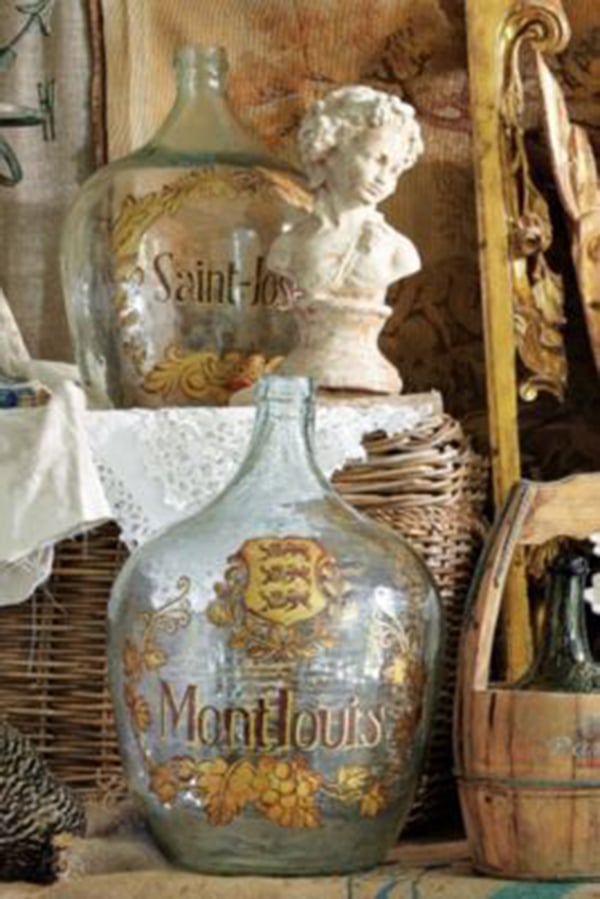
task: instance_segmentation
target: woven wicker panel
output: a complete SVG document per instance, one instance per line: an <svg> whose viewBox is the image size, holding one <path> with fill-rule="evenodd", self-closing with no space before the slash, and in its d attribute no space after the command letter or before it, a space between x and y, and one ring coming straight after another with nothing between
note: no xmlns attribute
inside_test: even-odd
<svg viewBox="0 0 600 899"><path fill-rule="evenodd" d="M118 528L108 525L86 536L62 542L56 549L53 573L49 581L26 604L0 609L0 657L2 661L2 677L0 681L0 713L29 736L46 757L55 774L90 798L123 794L125 790L118 753L107 681L106 641L106 607L112 582L127 553L118 539Z"/></svg>
<svg viewBox="0 0 600 899"><path fill-rule="evenodd" d="M368 455L365 463L349 466L334 476L335 487L361 512L399 532L420 552L436 579L444 605L446 624L445 662L427 762L406 829L416 831L434 826L443 829L459 819L458 802L452 770L452 717L460 634L466 596L485 532L483 509L487 492L489 464L472 451L459 424L448 416L440 416L405 434L390 437L379 433L369 435L363 442Z"/></svg>
<svg viewBox="0 0 600 899"><path fill-rule="evenodd" d="M112 582L127 553L112 524L83 537L63 542L57 547L53 573L49 583L24 605L0 609L0 656L3 661L3 676L0 682L0 712L31 737L44 754L54 772L89 798L119 797L125 790L117 748L107 681L106 646L106 607ZM447 417L431 419L426 425L396 437L375 434L365 438L368 462L346 468L334 477L337 488L362 512L402 533L419 549L437 578L446 609L447 629L447 664L431 746L429 761L409 823L414 827L449 818L454 798L450 737L457 650L464 601L483 533L481 517L488 466L471 452L458 424Z"/></svg>

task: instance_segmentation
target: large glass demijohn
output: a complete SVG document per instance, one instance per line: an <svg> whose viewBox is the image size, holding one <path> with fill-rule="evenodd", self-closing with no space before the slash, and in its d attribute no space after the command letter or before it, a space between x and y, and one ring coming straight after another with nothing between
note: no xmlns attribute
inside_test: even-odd
<svg viewBox="0 0 600 899"><path fill-rule="evenodd" d="M306 874L350 871L378 864L393 843L409 811L419 775L431 719L441 642L441 607L431 576L422 561L398 535L360 516L338 497L317 467L312 451L313 394L308 379L270 376L259 381L259 406L249 452L233 481L208 507L149 541L132 555L115 584L109 607L111 683L121 749L132 794L144 810L157 843L177 862L198 871Z"/></svg>
<svg viewBox="0 0 600 899"><path fill-rule="evenodd" d="M226 55L221 47L183 46L175 55L177 97L164 123L145 146L97 171L83 186L66 220L62 240L63 287L78 361L86 386L96 398L118 407L205 404L226 404L234 391L250 385L260 374L273 369L294 343L294 325L289 313L276 310L280 285L278 278L266 269L265 259L269 246L282 227L292 203L305 202L307 195L289 167L273 160L230 114L225 92Z"/></svg>

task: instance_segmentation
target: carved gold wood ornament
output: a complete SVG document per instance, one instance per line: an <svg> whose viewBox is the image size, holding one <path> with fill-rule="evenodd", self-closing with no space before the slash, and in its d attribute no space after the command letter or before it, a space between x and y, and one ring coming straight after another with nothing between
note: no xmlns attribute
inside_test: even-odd
<svg viewBox="0 0 600 899"><path fill-rule="evenodd" d="M556 182L563 207L569 220L572 244L572 254L585 315L592 350L597 370L600 375L600 180L590 140L582 126L571 123L563 93L558 83L541 54L537 54L537 66L544 104L544 116Z"/></svg>
<svg viewBox="0 0 600 899"><path fill-rule="evenodd" d="M521 476L518 424L518 396L531 400L542 390L561 398L566 387L567 369L561 328L564 317L562 280L549 267L545 254L552 237L546 204L533 183L523 137L525 101L521 65L525 45L537 52L557 53L566 46L570 33L564 10L557 0L467 0L470 84L475 153L474 160L477 194L489 422L495 500L498 509ZM507 583L507 594L503 609L502 633L507 678L514 679L528 667L532 651L532 637L523 554L516 553ZM526 372L520 386L517 377L517 358Z"/></svg>
<svg viewBox="0 0 600 899"><path fill-rule="evenodd" d="M513 288L514 320L517 349L526 372L518 389L522 398L528 400L536 399L540 391L547 391L562 400L567 382L567 365L562 330L564 323L564 289L561 277L550 268L545 255L552 241L552 231L547 203L532 180L530 164L525 146L523 123L525 107L521 60L524 45L530 44L539 56L540 51L555 53L564 48L569 36L568 24L558 3L550 2L542 3L524 2L513 5L506 18L503 33L504 80L500 110L500 148L503 158L505 201L509 225L509 256Z"/></svg>

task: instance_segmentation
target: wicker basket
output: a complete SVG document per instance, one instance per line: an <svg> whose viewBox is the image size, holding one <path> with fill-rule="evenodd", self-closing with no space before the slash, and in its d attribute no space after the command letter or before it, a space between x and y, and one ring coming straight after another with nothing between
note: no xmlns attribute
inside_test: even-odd
<svg viewBox="0 0 600 899"><path fill-rule="evenodd" d="M87 798L119 797L126 792L117 747L107 675L106 640L106 612L108 596L115 576L126 556L126 550L120 541L118 528L111 524L79 538L64 541L56 547L52 577L26 604L0 609L0 655L3 663L0 684L0 713L30 737L45 756L55 774L77 789Z"/></svg>
<svg viewBox="0 0 600 899"><path fill-rule="evenodd" d="M337 490L362 513L402 534L420 552L436 579L444 606L446 623L445 665L426 767L408 821L407 830L415 832L434 826L444 830L461 820L452 768L452 719L457 670L457 660L465 600L486 529L483 514L489 475L489 463L473 452L458 422L445 415L433 418L409 432L390 437L380 432L367 435L363 441L367 454L367 462L346 467L332 478Z"/></svg>
<svg viewBox="0 0 600 899"><path fill-rule="evenodd" d="M0 685L0 713L31 737L58 776L78 789L88 799L118 798L126 792L118 754L107 681L106 644L106 604L112 582L126 555L116 526L108 525L87 536L62 542L56 549L53 573L47 585L21 606L0 609L0 653L4 670ZM453 796L450 733L458 638L465 596L482 536L481 512L487 480L487 466L470 451L458 424L445 415L396 438L377 433L365 438L368 462L344 468L333 477L337 488L357 509L403 533L424 556L437 578L446 607L448 630L447 650L448 664L427 768L411 818L413 825L430 821L443 805L447 811Z"/></svg>

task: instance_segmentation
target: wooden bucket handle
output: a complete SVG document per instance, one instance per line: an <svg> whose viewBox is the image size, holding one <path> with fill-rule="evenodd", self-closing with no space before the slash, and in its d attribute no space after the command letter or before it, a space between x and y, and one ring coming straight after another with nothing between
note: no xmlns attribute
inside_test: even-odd
<svg viewBox="0 0 600 899"><path fill-rule="evenodd" d="M600 532L600 473L575 475L560 481L542 483L523 480L516 484L509 495L498 517L476 571L471 590L461 650L461 681L463 690L483 691L488 687L493 644L505 583L516 548L520 545L539 545L559 536L583 539L595 532Z"/></svg>

